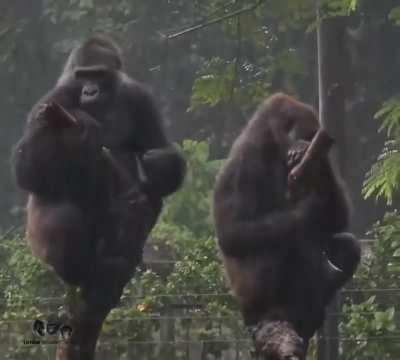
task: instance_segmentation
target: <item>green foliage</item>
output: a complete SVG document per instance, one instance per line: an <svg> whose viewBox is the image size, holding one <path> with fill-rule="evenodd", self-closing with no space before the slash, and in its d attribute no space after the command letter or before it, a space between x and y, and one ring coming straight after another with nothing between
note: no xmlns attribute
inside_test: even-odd
<svg viewBox="0 0 400 360"><path fill-rule="evenodd" d="M381 131L385 129L387 130L387 137L395 137L400 136L400 96L396 96L385 102L381 110L380 109L374 117L382 120L382 125L380 129Z"/></svg>
<svg viewBox="0 0 400 360"><path fill-rule="evenodd" d="M348 11L351 12L355 11L357 8L358 4L358 0L345 0L345 2L347 5Z"/></svg>
<svg viewBox="0 0 400 360"><path fill-rule="evenodd" d="M382 359L393 360L395 357L393 351L398 352L390 346L397 334L395 331L396 327L394 320L395 310L393 306L381 311L379 304L376 303L376 297L372 296L364 302L357 304L345 305L343 309L343 314L346 318L347 322L342 325L342 331L355 343L347 347L343 358L348 360L357 359ZM391 338L392 341L385 341L385 338Z"/></svg>
<svg viewBox="0 0 400 360"><path fill-rule="evenodd" d="M338 16L345 16L356 10L358 4L358 0L320 0L324 7L325 6L327 10L326 13L329 17Z"/></svg>
<svg viewBox="0 0 400 360"><path fill-rule="evenodd" d="M398 189L400 178L400 155L398 151L400 145L399 140L390 140L385 143L385 147L376 164L373 165L367 175L368 177L364 184L363 194L366 199L373 196L377 199L384 198L388 204L392 204L393 198Z"/></svg>
<svg viewBox="0 0 400 360"><path fill-rule="evenodd" d="M395 23L395 25L400 26L400 6L397 6L393 8L389 14L389 19Z"/></svg>
<svg viewBox="0 0 400 360"><path fill-rule="evenodd" d="M357 304L352 302L344 307L345 318L342 324L342 330L346 336L353 340L344 351L345 359L398 359L400 352L400 348L398 340L400 333L398 290L400 286L400 215L396 212L386 214L383 220L375 225L371 233L375 241L371 251L368 251L359 270L357 278L360 287L373 289L377 288L377 294L365 299L365 294L361 294ZM395 96L384 103L381 109L376 113L375 118L383 122L379 131L385 131L388 139L377 161L368 173L363 189L363 194L365 198L373 196L377 199L384 198L387 204L392 204L393 200L397 193L400 179L400 96ZM394 8L389 17L397 23L398 9Z"/></svg>
<svg viewBox="0 0 400 360"><path fill-rule="evenodd" d="M0 271L0 288L1 292L0 301L0 344L9 344L7 349L2 348L2 359L26 359L36 355L38 359L50 356L52 350L44 346L28 347L23 345L23 340L32 338L31 328L33 319L55 317L60 316L62 308L53 302L54 297L64 296L65 292L60 281L37 260L32 256L29 248L18 231L8 233L0 239L1 266Z"/></svg>
<svg viewBox="0 0 400 360"><path fill-rule="evenodd" d="M29 248L18 232L14 232L1 239L1 248L0 252L3 257L0 276L0 282L2 293L1 298L6 301L6 310L2 314L2 319L11 319L29 315L31 310L36 314L40 313L44 309L37 303L30 307L26 307L26 302L33 301L37 297L47 298L62 294L62 285L53 274L40 263L37 259L32 256Z"/></svg>
<svg viewBox="0 0 400 360"><path fill-rule="evenodd" d="M299 76L303 75L305 71L304 64L302 63L298 54L294 49L288 49L279 54L275 61L274 66L276 70L282 71L286 71L290 74Z"/></svg>
<svg viewBox="0 0 400 360"><path fill-rule="evenodd" d="M276 58L275 64L275 68L271 67L268 71L261 69L250 63L238 64L238 59L234 59L233 62L225 61L219 58L213 58L205 64L204 68L200 71L201 75L195 79L192 91L191 106L188 111L194 110L201 106L213 107L222 103L229 104L236 103L245 108L252 107L259 103L268 95L270 86L270 74L283 68L288 71L288 77L292 70L297 73L299 69L299 63L288 56L282 56L282 58Z"/></svg>
<svg viewBox="0 0 400 360"><path fill-rule="evenodd" d="M365 257L364 270L360 275L364 282L368 282L369 287L374 287L378 286L382 287L393 288L400 288L400 217L397 211L386 214L382 221L376 223L370 234L372 238L376 239L370 255Z"/></svg>
<svg viewBox="0 0 400 360"><path fill-rule="evenodd" d="M341 330L344 338L349 339L344 344L343 359L347 360L357 359L361 360L378 359L397 359L400 353L400 346L396 340L400 334L400 323L398 315L400 311L400 307L395 289L400 288L400 217L398 212L386 214L382 221L376 224L370 234L376 240L371 248L366 251L355 280L358 288L371 289L383 289L376 291L376 295L371 295L370 291L353 296L343 308L344 319L341 324Z"/></svg>
<svg viewBox="0 0 400 360"><path fill-rule="evenodd" d="M234 88L234 84L236 77L236 71L235 64L226 62L219 58L212 58L210 61L206 62L203 72L195 81L193 86L192 93L191 106L189 110L192 110L200 105L214 106L221 102L229 102L232 98Z"/></svg>
<svg viewBox="0 0 400 360"><path fill-rule="evenodd" d="M397 190L400 182L400 156L399 152L400 146L400 97L395 97L385 102L382 108L375 116L378 119L382 120L382 125L380 131L385 130L389 139L385 144L385 146L376 164L374 164L368 173L367 178L364 184L363 193L365 198L373 196L377 199L383 197L389 205L392 203L393 197Z"/></svg>
<svg viewBox="0 0 400 360"><path fill-rule="evenodd" d="M164 240L164 230L173 225L179 227L179 231L190 232L197 236L209 236L213 235L211 214L210 211L211 193L216 173L222 161L214 160L209 160L210 152L209 146L207 142L200 142L192 140L184 140L182 145L181 150L187 161L187 171L184 186L167 201L161 218L153 232L153 236Z"/></svg>
<svg viewBox="0 0 400 360"><path fill-rule="evenodd" d="M291 0L285 1L273 0L268 3L268 11L276 17L279 21L278 26L278 32L286 32L292 30L297 30L302 29L315 17L316 9L316 4L315 0Z"/></svg>

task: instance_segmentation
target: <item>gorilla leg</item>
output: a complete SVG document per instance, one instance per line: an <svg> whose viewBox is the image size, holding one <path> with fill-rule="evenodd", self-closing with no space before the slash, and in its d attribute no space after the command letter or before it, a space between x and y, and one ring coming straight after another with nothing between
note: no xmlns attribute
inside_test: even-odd
<svg viewBox="0 0 400 360"><path fill-rule="evenodd" d="M81 285L85 283L87 279L86 272L91 263L92 258L92 235L89 229L88 221L81 209L69 203L54 204L43 201L32 195L28 199L27 212L28 212L26 229L27 233L27 239L34 255L52 267L58 275L67 283L71 285Z"/></svg>
<svg viewBox="0 0 400 360"><path fill-rule="evenodd" d="M341 287L352 277L356 270L361 258L361 248L359 240L351 233L338 233L333 235L328 242L325 250L327 258L334 265L342 271L335 272L335 276L331 276L327 283L327 287L325 291L325 298L327 303L331 300L337 290Z"/></svg>
<svg viewBox="0 0 400 360"><path fill-rule="evenodd" d="M98 239L95 260L91 276L91 280L84 290L84 297L88 303L94 304L100 307L113 307L117 306L123 291L124 287L133 276L137 266L141 263L144 245L148 235L155 223L162 208L151 202L143 195L136 199L136 194L132 199L124 198L114 204L113 209L103 220L106 225L101 232L102 237Z"/></svg>

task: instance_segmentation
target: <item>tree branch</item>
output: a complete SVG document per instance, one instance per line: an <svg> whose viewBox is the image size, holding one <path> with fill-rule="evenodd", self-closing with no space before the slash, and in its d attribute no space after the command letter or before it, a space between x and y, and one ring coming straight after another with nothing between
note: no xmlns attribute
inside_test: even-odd
<svg viewBox="0 0 400 360"><path fill-rule="evenodd" d="M226 20L240 15L244 13L253 11L265 2L265 0L259 0L257 3L251 6L240 9L228 14L215 19L213 19L204 23L193 26L172 34L168 35L164 35L164 37L168 40L173 39L204 28L214 24L222 22Z"/></svg>

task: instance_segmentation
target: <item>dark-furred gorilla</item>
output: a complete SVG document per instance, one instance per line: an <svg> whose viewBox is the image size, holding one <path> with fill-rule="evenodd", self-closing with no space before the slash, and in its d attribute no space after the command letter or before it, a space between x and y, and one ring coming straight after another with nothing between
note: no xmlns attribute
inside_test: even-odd
<svg viewBox="0 0 400 360"><path fill-rule="evenodd" d="M132 276L136 267L141 260L144 243L161 210L163 197L175 192L181 185L185 171L185 162L167 138L161 124L161 115L150 92L141 84L132 79L124 72L121 51L114 41L103 35L95 35L73 50L57 83L33 108L29 115L24 134L14 149L13 161L17 184L29 193L27 212L27 238L34 254L53 268L66 283L80 286L91 304L105 302L107 307L115 305L118 301L124 285Z"/></svg>
<svg viewBox="0 0 400 360"><path fill-rule="evenodd" d="M326 307L336 292L353 274L360 260L360 244L351 233L346 233L349 225L349 207L343 180L333 171L329 158L325 155L310 166L303 178L288 187L288 175L301 159L319 128L317 117L312 108L284 94L275 94L261 105L233 145L227 161L217 179L214 196L214 214L219 245L233 292L240 305L245 322L252 330L258 353L268 360L304 359L309 339L322 324Z"/></svg>

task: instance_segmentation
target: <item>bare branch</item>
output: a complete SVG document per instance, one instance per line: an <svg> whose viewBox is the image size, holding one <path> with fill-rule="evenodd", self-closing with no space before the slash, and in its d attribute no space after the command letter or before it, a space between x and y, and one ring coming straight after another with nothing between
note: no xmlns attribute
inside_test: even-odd
<svg viewBox="0 0 400 360"><path fill-rule="evenodd" d="M204 23L193 26L172 34L168 35L164 35L162 36L169 40L173 39L204 28L214 24L222 22L229 19L240 15L244 13L253 11L265 2L265 0L259 0L256 4L240 9L228 14L215 19L213 19Z"/></svg>

